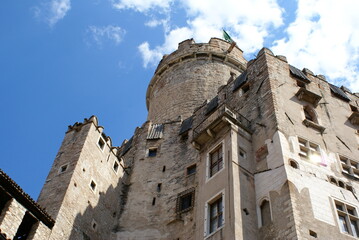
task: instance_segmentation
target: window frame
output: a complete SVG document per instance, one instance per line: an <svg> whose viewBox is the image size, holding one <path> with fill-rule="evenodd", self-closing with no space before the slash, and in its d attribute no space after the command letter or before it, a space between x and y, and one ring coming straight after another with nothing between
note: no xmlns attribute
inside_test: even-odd
<svg viewBox="0 0 359 240"><path fill-rule="evenodd" d="M179 214L186 212L187 212L193 209L195 200L195 189L193 188L186 190L178 194L176 204L176 213ZM183 199L188 196L191 196L191 205L189 207L182 209L182 205L183 201L180 201Z"/></svg>
<svg viewBox="0 0 359 240"><path fill-rule="evenodd" d="M210 199L205 203L205 209L204 228L204 237L207 238L213 235L220 230L224 228L225 224L225 192L223 189L222 191L216 194ZM220 199L221 200L222 208L221 215L222 225L213 230L211 227L212 220L211 215L211 206L217 203ZM218 213L217 216L218 218Z"/></svg>
<svg viewBox="0 0 359 240"><path fill-rule="evenodd" d="M156 157L158 154L158 148L156 147L150 147L149 149L148 147L147 153L147 157L152 158ZM151 154L150 156L151 151L152 152L154 152L154 155Z"/></svg>
<svg viewBox="0 0 359 240"><path fill-rule="evenodd" d="M106 142L104 138L102 136L102 134L101 134L98 139L97 141L97 145L102 152L104 152L105 146L106 146ZM103 143L103 145L99 143L102 141Z"/></svg>
<svg viewBox="0 0 359 240"><path fill-rule="evenodd" d="M359 180L359 162L353 159L343 155L338 154L338 156L342 173L345 176L349 176ZM356 167L353 167L353 162L356 163ZM344 164L345 166L345 167L343 166ZM344 162L345 160L345 164Z"/></svg>
<svg viewBox="0 0 359 240"><path fill-rule="evenodd" d="M302 158L304 158L309 162L315 163L321 165L326 166L326 163L323 162L321 151L321 148L319 144L312 142L302 137L298 136L297 138L298 144L298 155ZM311 159L311 156L316 156L321 159L319 160L321 161L315 162L312 160L314 159Z"/></svg>
<svg viewBox="0 0 359 240"><path fill-rule="evenodd" d="M118 174L118 171L120 166L120 162L116 159L115 159L113 164L112 167L113 170L116 175Z"/></svg>
<svg viewBox="0 0 359 240"><path fill-rule="evenodd" d="M338 226L341 233L344 234L357 238L359 237L359 223L358 208L353 204L347 202L340 199L341 200L334 198L332 200ZM356 232L354 236L354 232L352 224L354 220L356 228L355 230ZM342 208L340 209L336 206L341 206ZM352 212L352 213L348 211L349 208ZM343 219L344 220L344 224L342 224ZM343 231L343 227L345 228Z"/></svg>
<svg viewBox="0 0 359 240"><path fill-rule="evenodd" d="M225 169L225 156L226 158L225 151L225 147L224 140L223 140L216 144L215 145L215 146L208 151L206 155L206 182L213 178ZM211 174L211 154L215 153L219 148L222 148L222 166L218 171L213 174ZM218 163L218 160L217 161Z"/></svg>

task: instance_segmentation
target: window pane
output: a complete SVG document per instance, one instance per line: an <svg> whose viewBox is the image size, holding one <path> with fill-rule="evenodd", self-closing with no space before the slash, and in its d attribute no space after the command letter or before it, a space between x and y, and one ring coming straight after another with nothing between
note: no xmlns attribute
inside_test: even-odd
<svg viewBox="0 0 359 240"><path fill-rule="evenodd" d="M347 224L344 216L339 216L339 223L341 231L345 233L349 233Z"/></svg>
<svg viewBox="0 0 359 240"><path fill-rule="evenodd" d="M221 212L218 216L218 228L222 226L223 224L223 215Z"/></svg>
<svg viewBox="0 0 359 240"><path fill-rule="evenodd" d="M351 223L351 229L354 237L358 237L359 235L357 234L359 234L357 222L356 220L351 220L350 225Z"/></svg>
<svg viewBox="0 0 359 240"><path fill-rule="evenodd" d="M336 208L341 211L344 211L344 209L343 205L337 204L336 203Z"/></svg>
<svg viewBox="0 0 359 240"><path fill-rule="evenodd" d="M211 219L210 228L210 233L214 232L217 228L217 218L213 218L215 219Z"/></svg>

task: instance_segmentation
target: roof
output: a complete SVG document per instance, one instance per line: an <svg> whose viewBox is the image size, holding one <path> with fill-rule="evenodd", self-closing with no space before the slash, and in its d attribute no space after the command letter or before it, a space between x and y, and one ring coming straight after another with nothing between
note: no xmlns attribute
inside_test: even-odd
<svg viewBox="0 0 359 240"><path fill-rule="evenodd" d="M214 97L207 105L207 106L205 114L207 115L209 114L217 108L218 104L218 96Z"/></svg>
<svg viewBox="0 0 359 240"><path fill-rule="evenodd" d="M163 134L164 127L163 124L153 124L149 130L147 137L147 139L158 139L162 138Z"/></svg>
<svg viewBox="0 0 359 240"><path fill-rule="evenodd" d="M23 191L21 187L4 172L0 169L0 186L2 186L7 193L11 195L15 200L23 206L40 221L50 228L54 226L55 222L47 213L44 209L43 209L27 194Z"/></svg>
<svg viewBox="0 0 359 240"><path fill-rule="evenodd" d="M303 80L308 83L310 83L311 82L303 72L297 68L291 65L289 65L290 71L290 73L296 77L297 77Z"/></svg>
<svg viewBox="0 0 359 240"><path fill-rule="evenodd" d="M242 74L235 79L234 84L233 91L235 91L242 86L247 82L247 71L244 71Z"/></svg>
<svg viewBox="0 0 359 240"><path fill-rule="evenodd" d="M351 101L351 99L345 94L343 90L336 86L331 84L329 84L331 91L335 96L345 101Z"/></svg>
<svg viewBox="0 0 359 240"><path fill-rule="evenodd" d="M131 137L125 144L125 145L120 155L121 156L122 156L127 153L127 152L132 146L133 137Z"/></svg>
<svg viewBox="0 0 359 240"><path fill-rule="evenodd" d="M193 116L190 117L186 119L182 122L180 131L179 133L180 135L186 132L192 128L193 118Z"/></svg>

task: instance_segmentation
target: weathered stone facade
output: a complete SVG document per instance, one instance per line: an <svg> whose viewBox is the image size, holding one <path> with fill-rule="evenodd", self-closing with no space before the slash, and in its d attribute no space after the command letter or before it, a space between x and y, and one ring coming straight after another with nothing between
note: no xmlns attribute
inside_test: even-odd
<svg viewBox="0 0 359 240"><path fill-rule="evenodd" d="M197 44L192 40L180 42L178 50L162 59L149 85L146 99L149 112L147 120L142 126L136 129L132 138L118 147L113 147L110 138L105 135L95 116L70 126L41 193L38 202L56 222L53 227L40 230L38 237L28 239L114 239L120 240L143 239L172 239L176 240L199 239L213 240L226 239L351 239L359 237L359 203L357 193L359 189L359 95L343 87L339 88L328 83L323 76L314 74L308 69L300 70L288 64L285 56L275 56L269 49L263 48L253 60L246 62L239 48L223 40L212 38L209 43ZM8 201L15 222L20 222L25 211ZM12 236L15 230L4 224L2 218L10 212L3 210L0 219L0 230Z"/></svg>

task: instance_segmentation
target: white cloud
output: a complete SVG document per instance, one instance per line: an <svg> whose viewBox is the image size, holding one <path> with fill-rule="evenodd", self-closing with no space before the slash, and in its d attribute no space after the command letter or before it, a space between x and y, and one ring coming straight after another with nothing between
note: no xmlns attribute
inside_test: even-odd
<svg viewBox="0 0 359 240"><path fill-rule="evenodd" d="M57 22L65 17L67 13L71 8L71 1L69 0L51 0L50 2L44 3L39 6L33 8L34 14L35 17L40 19L48 23L50 27L53 27Z"/></svg>
<svg viewBox="0 0 359 240"><path fill-rule="evenodd" d="M174 29L167 34L166 34L165 38L165 42L164 44L160 46L156 46L155 48L151 50L149 46L149 43L147 42L142 43L138 48L142 56L143 60L143 65L144 67L148 67L148 65L155 66L161 59L164 53L168 53L172 51L177 48L178 44L179 41L190 38L192 34L193 34L191 30L185 27L183 28L178 28Z"/></svg>
<svg viewBox="0 0 359 240"><path fill-rule="evenodd" d="M121 42L124 36L125 32L122 28L118 26L117 26L110 25L101 27L95 26L89 26L87 30L87 31L91 36L92 40L97 44L101 46L102 44L105 40L109 40L113 42L117 45Z"/></svg>
<svg viewBox="0 0 359 240"><path fill-rule="evenodd" d="M337 85L345 85L355 91L359 91L359 29L357 25L359 21L359 2L355 0L338 1L334 0L299 0L295 21L291 23L287 30L288 38L277 40L272 48L275 54L286 55L290 63L300 68L307 67L317 74L324 74Z"/></svg>
<svg viewBox="0 0 359 240"><path fill-rule="evenodd" d="M249 53L259 50L263 46L264 40L269 34L270 29L280 27L283 23L282 16L283 10L279 6L275 0L222 0L220 4L215 0L198 0L194 1L188 0L181 1L182 5L174 6L175 10L180 7L185 10L188 17L186 26L180 28L176 27L165 31L165 40L163 44L150 49L147 42L148 49L140 48L144 61L144 66L157 61L159 57L176 49L178 42L192 37L198 42L207 42L213 36L222 37L221 29L225 28L242 49ZM142 9L144 10L150 10L150 8ZM169 3L170 1L163 1ZM143 8L145 5L141 5ZM148 54L150 52L153 54Z"/></svg>
<svg viewBox="0 0 359 240"><path fill-rule="evenodd" d="M152 9L158 9L165 10L169 9L170 5L173 0L112 0L113 7L117 8L118 9L132 9L139 12L145 12Z"/></svg>

